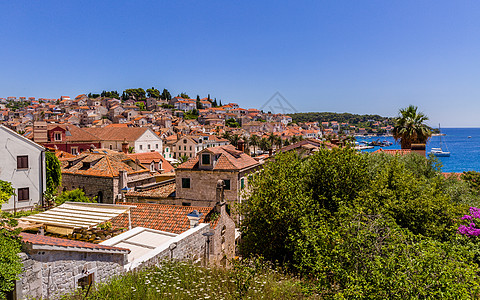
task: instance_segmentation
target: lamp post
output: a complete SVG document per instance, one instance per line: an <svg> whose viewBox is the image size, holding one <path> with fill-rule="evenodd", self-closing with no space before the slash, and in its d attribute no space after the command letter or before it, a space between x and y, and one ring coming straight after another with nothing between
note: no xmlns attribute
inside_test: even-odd
<svg viewBox="0 0 480 300"><path fill-rule="evenodd" d="M207 242L206 240L207 246L207 257L206 263L207 267L209 264L210 248L209 243L210 245L210 237L214 235L214 232L210 230L210 231L203 233L202 234L202 235L207 237Z"/></svg>

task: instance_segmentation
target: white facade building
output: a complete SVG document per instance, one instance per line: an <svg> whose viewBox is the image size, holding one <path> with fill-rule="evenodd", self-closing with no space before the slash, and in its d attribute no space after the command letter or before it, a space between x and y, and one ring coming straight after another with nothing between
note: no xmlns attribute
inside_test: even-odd
<svg viewBox="0 0 480 300"><path fill-rule="evenodd" d="M34 142L1 125L0 126L0 179L4 181L11 182L16 194L10 198L8 202L2 205L2 210L6 211L30 209L36 205L41 205L46 186L45 153L45 148Z"/></svg>

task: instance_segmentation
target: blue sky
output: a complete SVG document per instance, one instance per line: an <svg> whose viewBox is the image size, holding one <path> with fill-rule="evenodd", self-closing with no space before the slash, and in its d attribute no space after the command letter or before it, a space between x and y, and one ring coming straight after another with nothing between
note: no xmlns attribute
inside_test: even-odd
<svg viewBox="0 0 480 300"><path fill-rule="evenodd" d="M237 102L243 107L261 107L274 93L279 92L299 111L326 111L379 114L394 117L400 108L414 104L430 117L432 127L442 122L442 127L463 126L480 127L480 1L468 1L216 1L44 1L0 1L0 97L17 96L57 98L62 95L74 96L83 93L141 87L167 88L175 95L183 91L192 96L209 94L225 102Z"/></svg>

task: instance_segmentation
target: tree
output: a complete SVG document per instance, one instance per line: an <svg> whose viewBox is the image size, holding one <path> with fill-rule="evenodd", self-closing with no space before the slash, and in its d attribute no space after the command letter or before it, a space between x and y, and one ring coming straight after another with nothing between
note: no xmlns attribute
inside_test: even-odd
<svg viewBox="0 0 480 300"><path fill-rule="evenodd" d="M222 103L220 99L219 104L218 106L222 107Z"/></svg>
<svg viewBox="0 0 480 300"><path fill-rule="evenodd" d="M240 124L233 118L229 118L231 119L226 120L225 125L232 128L236 128L240 127Z"/></svg>
<svg viewBox="0 0 480 300"><path fill-rule="evenodd" d="M184 99L190 99L189 95L184 92L183 92L179 95L177 96L180 97Z"/></svg>
<svg viewBox="0 0 480 300"><path fill-rule="evenodd" d="M270 142L267 138L264 137L263 139L262 137L259 143L259 146L261 150L266 151L271 149L272 147L271 143Z"/></svg>
<svg viewBox="0 0 480 300"><path fill-rule="evenodd" d="M249 188L245 192L240 211L244 218L241 225L242 237L240 248L245 257L261 255L269 260L281 262L284 266L317 283L318 292L327 298L368 299L389 299L397 297L414 298L420 295L454 298L460 297L473 298L480 292L478 258L477 243L459 237L457 220L467 212L468 206L457 199L444 187L451 183L442 176L432 159L413 154L404 157L372 154L360 155L350 148L339 148L332 150L322 149L311 156L302 158L294 151L278 154L270 161L264 164L264 169L249 177Z"/></svg>
<svg viewBox="0 0 480 300"><path fill-rule="evenodd" d="M200 101L200 97L201 96L197 95L196 102L196 106L197 110L202 109L202 103Z"/></svg>
<svg viewBox="0 0 480 300"><path fill-rule="evenodd" d="M126 89L123 94L125 96L128 98L131 98L137 101L144 99L145 99L145 95L146 93L144 89L142 88L137 88L135 89Z"/></svg>
<svg viewBox="0 0 480 300"><path fill-rule="evenodd" d="M149 98L156 98L156 99L160 98L160 91L157 89L153 87L151 89L147 89L146 92Z"/></svg>
<svg viewBox="0 0 480 300"><path fill-rule="evenodd" d="M8 292L13 290L15 282L18 278L18 276L22 271L22 264L18 255L21 250L20 240L18 236L19 230L11 230L10 227L17 225L16 219L7 220L2 217L0 220L0 293L0 299L5 299ZM0 206L9 200L11 196L15 195L14 189L10 182L0 180Z"/></svg>
<svg viewBox="0 0 480 300"><path fill-rule="evenodd" d="M216 99L216 97L212 103L212 107L217 107L218 105Z"/></svg>
<svg viewBox="0 0 480 300"><path fill-rule="evenodd" d="M46 200L52 200L57 193L57 188L61 185L62 179L61 166L60 162L56 156L54 152L47 151L45 152L46 172L46 189L45 196Z"/></svg>
<svg viewBox="0 0 480 300"><path fill-rule="evenodd" d="M73 189L75 190L66 191L62 192L58 197L56 197L55 201L57 205L60 205L66 202L80 202L91 203L95 202L96 196L92 199L91 199L85 195L84 191L81 189Z"/></svg>
<svg viewBox="0 0 480 300"><path fill-rule="evenodd" d="M101 95L100 95L101 97L112 98L119 99L120 97L119 98L119 93L116 91L104 91L106 90L102 91Z"/></svg>
<svg viewBox="0 0 480 300"><path fill-rule="evenodd" d="M411 105L409 107L399 110L399 116L396 120L396 123L392 132L395 140L400 142L402 149L410 149L412 144L416 143L425 144L428 140L432 134L431 129L423 123L429 119L424 113L418 112L418 107Z"/></svg>
<svg viewBox="0 0 480 300"><path fill-rule="evenodd" d="M170 92L166 89L164 89L161 95L161 99L169 101L172 98Z"/></svg>
<svg viewBox="0 0 480 300"><path fill-rule="evenodd" d="M251 145L252 145L254 149L253 153L254 153L255 156L256 154L256 148L254 147L259 146L260 140L258 136L254 134L252 134L249 139L250 146Z"/></svg>

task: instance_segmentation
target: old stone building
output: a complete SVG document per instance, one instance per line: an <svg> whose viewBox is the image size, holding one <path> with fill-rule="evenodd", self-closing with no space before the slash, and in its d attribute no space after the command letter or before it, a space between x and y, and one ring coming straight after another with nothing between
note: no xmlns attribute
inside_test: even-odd
<svg viewBox="0 0 480 300"><path fill-rule="evenodd" d="M182 200L183 205L214 206L216 203L216 185L219 179L225 181L225 201L229 204L241 200L241 190L247 186L247 175L257 170L261 166L256 160L243 152L236 149L231 145L207 148L199 152L196 157L180 165L176 171L176 197Z"/></svg>
<svg viewBox="0 0 480 300"><path fill-rule="evenodd" d="M98 203L114 203L122 199L123 193L134 187L155 182L155 177L151 174L150 169L138 164L124 153L112 151L104 149L98 149L82 153L79 156L62 161L62 186L63 190L82 189L88 197L97 197Z"/></svg>
<svg viewBox="0 0 480 300"><path fill-rule="evenodd" d="M214 135L207 135L203 136L188 136L178 137L176 142L172 144L171 151L173 154L173 158L178 159L183 156L190 158L192 158L196 156L198 152L199 152L206 148L219 146L228 145L229 141L226 139L220 138Z"/></svg>
<svg viewBox="0 0 480 300"><path fill-rule="evenodd" d="M22 243L22 250L21 257L24 267L21 279L16 282L15 289L11 295L13 299L33 298L38 299L52 299L80 287L88 287L88 285L104 281L114 275L123 274L124 266L127 262L127 256L130 251L129 249L95 244L86 242L69 240L47 236L25 233L21 233Z"/></svg>

